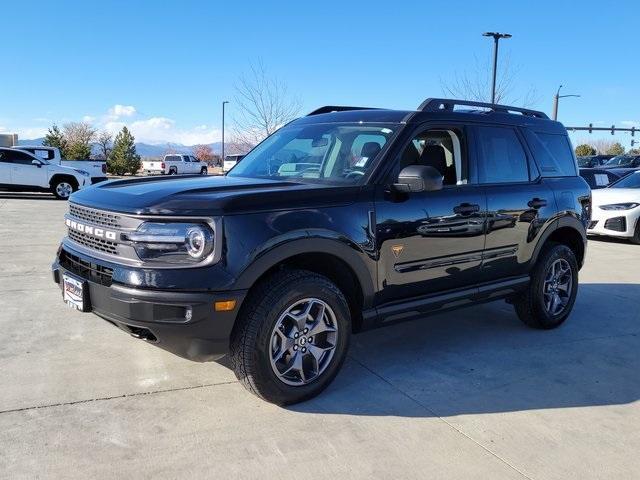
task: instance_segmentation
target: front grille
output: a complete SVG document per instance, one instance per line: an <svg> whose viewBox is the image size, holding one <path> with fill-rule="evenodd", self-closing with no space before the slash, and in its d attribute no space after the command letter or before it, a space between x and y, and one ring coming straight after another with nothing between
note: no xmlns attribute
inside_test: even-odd
<svg viewBox="0 0 640 480"><path fill-rule="evenodd" d="M80 244L86 247L106 253L116 255L118 254L117 244L114 242L97 238L69 229L68 232L68 237L75 242Z"/></svg>
<svg viewBox="0 0 640 480"><path fill-rule="evenodd" d="M83 260L79 257L71 254L62 249L59 258L59 263L64 269L85 279L105 286L110 286L112 283L112 277L113 273L112 269L98 264Z"/></svg>
<svg viewBox="0 0 640 480"><path fill-rule="evenodd" d="M595 228L598 223L597 219L596 221L591 221L588 226L588 229L592 229Z"/></svg>
<svg viewBox="0 0 640 480"><path fill-rule="evenodd" d="M615 231L622 232L626 231L626 217L617 217L606 220L605 224L605 228L611 230Z"/></svg>
<svg viewBox="0 0 640 480"><path fill-rule="evenodd" d="M108 226L108 227L119 228L121 225L121 216L117 214L84 207L74 204L69 204L70 209L69 212L71 216L95 225Z"/></svg>

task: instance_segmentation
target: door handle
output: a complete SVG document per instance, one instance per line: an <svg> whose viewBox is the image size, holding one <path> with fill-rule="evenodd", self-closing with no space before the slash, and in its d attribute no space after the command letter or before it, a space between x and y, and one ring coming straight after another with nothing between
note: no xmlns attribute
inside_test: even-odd
<svg viewBox="0 0 640 480"><path fill-rule="evenodd" d="M479 212L480 208L480 206L476 204L464 203L463 203L453 208L454 213L461 215L470 215L474 213Z"/></svg>
<svg viewBox="0 0 640 480"><path fill-rule="evenodd" d="M547 205L547 200L538 198L534 198L528 202L528 206L535 209L538 209L542 207L546 207Z"/></svg>

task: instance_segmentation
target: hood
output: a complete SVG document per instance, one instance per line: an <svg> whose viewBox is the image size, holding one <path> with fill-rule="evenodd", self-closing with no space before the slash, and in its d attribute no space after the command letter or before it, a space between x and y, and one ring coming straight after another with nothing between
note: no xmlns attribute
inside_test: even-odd
<svg viewBox="0 0 640 480"><path fill-rule="evenodd" d="M103 182L72 194L72 202L89 207L125 213L138 214L188 216L208 216L298 208L305 208L345 204L354 202L360 187L354 186L333 186L313 184L305 184L288 181L221 176L220 176L147 177Z"/></svg>
<svg viewBox="0 0 640 480"><path fill-rule="evenodd" d="M597 206L618 203L625 203L636 202L640 203L640 189L636 188L605 188L592 191L592 205Z"/></svg>

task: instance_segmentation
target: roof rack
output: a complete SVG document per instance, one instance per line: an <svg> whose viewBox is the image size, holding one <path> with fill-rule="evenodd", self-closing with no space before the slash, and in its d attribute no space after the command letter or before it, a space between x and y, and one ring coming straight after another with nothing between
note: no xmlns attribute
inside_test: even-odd
<svg viewBox="0 0 640 480"><path fill-rule="evenodd" d="M363 110L377 110L377 108L368 107L346 106L322 106L306 115L309 116L327 113L344 111Z"/></svg>
<svg viewBox="0 0 640 480"><path fill-rule="evenodd" d="M417 110L434 112L439 111L454 111L455 105L486 108L494 112L505 113L517 112L523 115L543 119L550 119L544 112L517 107L495 104L472 101L451 99L433 98L428 98L420 104Z"/></svg>

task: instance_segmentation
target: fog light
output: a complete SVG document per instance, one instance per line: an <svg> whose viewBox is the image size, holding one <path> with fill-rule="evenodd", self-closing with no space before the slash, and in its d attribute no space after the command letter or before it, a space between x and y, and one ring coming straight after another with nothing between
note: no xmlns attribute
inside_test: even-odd
<svg viewBox="0 0 640 480"><path fill-rule="evenodd" d="M234 309L236 305L236 300L228 300L224 301L216 301L214 304L215 311L230 311Z"/></svg>

